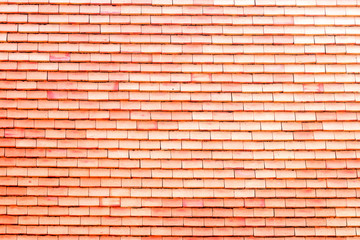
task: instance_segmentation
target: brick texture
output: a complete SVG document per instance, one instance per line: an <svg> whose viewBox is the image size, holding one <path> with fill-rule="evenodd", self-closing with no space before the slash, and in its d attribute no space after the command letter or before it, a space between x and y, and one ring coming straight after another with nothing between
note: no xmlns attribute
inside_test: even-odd
<svg viewBox="0 0 360 240"><path fill-rule="evenodd" d="M360 236L360 0L0 0L0 240L264 240L357 240Z"/></svg>

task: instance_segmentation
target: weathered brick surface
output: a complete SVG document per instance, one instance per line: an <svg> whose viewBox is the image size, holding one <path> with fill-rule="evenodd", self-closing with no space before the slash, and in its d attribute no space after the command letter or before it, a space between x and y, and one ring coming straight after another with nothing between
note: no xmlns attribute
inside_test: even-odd
<svg viewBox="0 0 360 240"><path fill-rule="evenodd" d="M231 240L290 239L294 240L359 239L360 233L360 44L360 0L0 0L0 240L162 240Z"/></svg>

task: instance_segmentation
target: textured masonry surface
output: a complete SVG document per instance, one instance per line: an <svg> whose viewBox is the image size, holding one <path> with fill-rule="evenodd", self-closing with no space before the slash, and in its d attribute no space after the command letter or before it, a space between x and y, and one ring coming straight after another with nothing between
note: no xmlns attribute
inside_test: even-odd
<svg viewBox="0 0 360 240"><path fill-rule="evenodd" d="M229 240L258 240L263 239L290 240L360 239L360 106L360 0L0 0L0 240L7 240Z"/></svg>

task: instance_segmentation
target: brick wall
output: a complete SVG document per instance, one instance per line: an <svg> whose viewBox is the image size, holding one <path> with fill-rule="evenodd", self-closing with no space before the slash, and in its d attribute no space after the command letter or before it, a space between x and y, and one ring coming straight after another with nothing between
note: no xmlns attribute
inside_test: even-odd
<svg viewBox="0 0 360 240"><path fill-rule="evenodd" d="M100 0L0 0L0 240L183 240L258 240L263 239L292 240L357 239L360 234L360 121L360 0Z"/></svg>

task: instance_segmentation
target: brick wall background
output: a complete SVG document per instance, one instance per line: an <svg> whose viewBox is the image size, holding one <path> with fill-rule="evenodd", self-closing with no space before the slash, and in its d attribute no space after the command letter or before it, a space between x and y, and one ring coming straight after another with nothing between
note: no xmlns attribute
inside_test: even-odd
<svg viewBox="0 0 360 240"><path fill-rule="evenodd" d="M351 0L77 0L0 0L0 240L117 240L162 239L173 240L290 239L294 240L357 239L360 234L360 141L360 44L360 1Z"/></svg>

